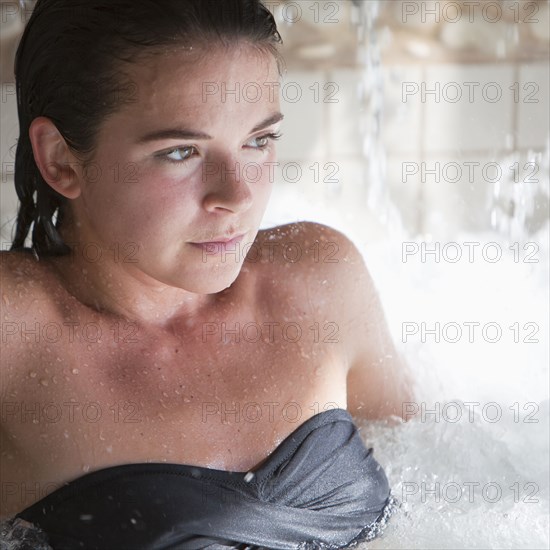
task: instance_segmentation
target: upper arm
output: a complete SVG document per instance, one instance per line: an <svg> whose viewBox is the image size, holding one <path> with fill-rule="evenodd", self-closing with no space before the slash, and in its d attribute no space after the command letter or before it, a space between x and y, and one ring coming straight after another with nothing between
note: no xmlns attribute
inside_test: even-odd
<svg viewBox="0 0 550 550"><path fill-rule="evenodd" d="M331 327L337 326L337 341L344 359L347 378L347 406L350 413L356 417L377 418L393 415L402 416L403 403L413 401L411 376L404 361L398 353L392 341L377 291L361 254L351 240L338 230L319 223L302 221L279 227L280 232L293 242L298 241L303 254L295 265L300 268L300 276L285 280L289 284L296 284L301 296L305 291L308 301L308 311L318 320L329 320Z"/></svg>
<svg viewBox="0 0 550 550"><path fill-rule="evenodd" d="M347 377L348 409L352 415L365 418L375 419L393 415L403 418L404 404L413 400L412 377L403 358L399 353L392 340L382 305L373 280L367 268L362 255L352 241L340 233L335 236L339 242L341 264L338 275L339 285L338 291L340 312L345 349L348 355L348 373Z"/></svg>

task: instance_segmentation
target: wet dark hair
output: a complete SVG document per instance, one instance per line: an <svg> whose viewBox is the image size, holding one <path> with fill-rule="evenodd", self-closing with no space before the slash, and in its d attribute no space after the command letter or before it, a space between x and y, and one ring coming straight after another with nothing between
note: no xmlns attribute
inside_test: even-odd
<svg viewBox="0 0 550 550"><path fill-rule="evenodd" d="M67 215L68 200L49 186L43 178L35 161L29 136L30 123L38 116L48 117L56 126L75 156L86 166L94 152L98 130L105 118L116 112L132 90L124 71L125 63L135 63L147 56L184 46L206 51L217 43L229 46L243 40L264 53L270 53L276 58L280 75L283 64L277 45L282 43L274 18L261 0L38 0L23 32L15 57L15 75L20 136L17 143L15 163L15 186L20 202L11 250L22 250L32 225L32 248L38 256L70 254L70 247L64 243L57 230Z"/></svg>

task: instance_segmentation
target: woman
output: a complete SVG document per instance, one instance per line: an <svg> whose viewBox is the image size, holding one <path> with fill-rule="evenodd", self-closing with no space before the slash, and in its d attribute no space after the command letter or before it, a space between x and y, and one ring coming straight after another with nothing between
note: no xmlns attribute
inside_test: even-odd
<svg viewBox="0 0 550 550"><path fill-rule="evenodd" d="M201 548L205 547L340 548L375 535L394 505L385 474L361 440L349 413L369 419L401 414L403 402L409 400L407 376L391 342L373 284L357 249L344 235L326 226L304 222L258 231L272 187L275 145L282 119L277 85L281 73L280 40L272 14L257 0L38 0L19 45L15 66L20 127L15 182L21 202L12 250L2 254L3 334L2 367L2 479L10 481L2 500L2 516L33 523L53 548ZM252 84L257 93L253 102L237 92ZM32 224L32 250L24 248Z"/></svg>

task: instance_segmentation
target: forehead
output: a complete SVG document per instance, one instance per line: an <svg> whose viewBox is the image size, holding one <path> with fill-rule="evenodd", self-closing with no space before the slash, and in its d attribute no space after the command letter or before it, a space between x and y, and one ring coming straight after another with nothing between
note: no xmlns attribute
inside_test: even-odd
<svg viewBox="0 0 550 550"><path fill-rule="evenodd" d="M226 105L247 107L269 104L277 106L279 102L279 74L276 60L270 53L261 51L248 44L237 44L225 48L221 47L206 50L202 48L183 48L165 49L157 54L131 66L128 75L133 85L134 99L130 105L130 109L138 109L141 113L156 114L183 107L197 109L203 106Z"/></svg>

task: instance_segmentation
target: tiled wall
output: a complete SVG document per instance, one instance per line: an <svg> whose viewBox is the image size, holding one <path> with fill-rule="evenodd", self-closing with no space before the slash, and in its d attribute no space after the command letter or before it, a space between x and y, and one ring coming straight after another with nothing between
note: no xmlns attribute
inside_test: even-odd
<svg viewBox="0 0 550 550"><path fill-rule="evenodd" d="M396 214L410 234L432 234L444 239L461 231L502 230L511 212L517 213L521 205L513 205L513 196L519 195L512 165L519 161L519 183L537 198L527 215L526 231L536 230L548 219L549 67L548 42L548 1L501 2L502 16L493 22L498 13L477 11L454 22L453 4L464 7L464 2L359 1L354 4L349 0L326 1L302 0L298 2L267 2L277 19L285 44L284 54L288 69L283 81L282 108L286 118L283 127L284 138L279 144L280 171L263 227L298 219L313 219L339 227L365 242L385 238ZM17 202L13 190L11 163L18 131L12 79L4 65L1 111L1 157L3 161L1 196L2 241L8 241ZM437 99L432 95L404 94L404 90L433 89L438 85L446 90ZM497 184L490 169L497 163L503 175ZM377 24L370 30L364 18L375 15ZM455 103L456 86L457 82L464 97ZM530 166L536 165L538 173L529 180ZM381 118L376 119L376 102L381 102ZM13 49L12 35L1 42ZM376 54L381 55L381 66L376 69ZM498 89L503 97L492 101ZM488 83L487 99L481 93ZM461 178L454 169L457 164L462 172ZM418 174L409 173L418 165ZM422 166L429 171L422 176Z"/></svg>
<svg viewBox="0 0 550 550"><path fill-rule="evenodd" d="M318 105L311 101L299 109L291 109L286 125L286 143L280 150L281 162L333 162L341 166L340 194L327 195L325 185L304 184L305 204L296 199L285 208L299 218L300 210L311 211L311 201L319 201L318 217L334 221L364 242L388 235L387 208L382 208L388 195L407 231L447 239L461 231L506 231L511 211L517 216L522 205L512 205L510 196L524 193L537 195L524 224L525 233L538 230L548 219L548 175L549 107L548 2L500 2L502 12L473 12L471 23L463 2L385 2L370 10L377 14L376 41L382 61L379 73L368 68L369 56L373 54L368 31L362 43L360 29L349 21L362 20L360 11L339 22L342 34L355 36L356 55L342 54L329 59L308 60L313 69L307 71L291 36L291 67L286 80L304 82L319 79L321 90L326 83L336 82L340 88L337 104ZM383 107L380 125L380 147L369 152L368 137L376 123L369 101L379 101L375 89L377 73L381 78ZM307 39L320 43L328 37L327 25L302 22L304 27L318 31ZM313 140L315 146L304 144L305 127L313 132L326 131ZM300 22L283 28L283 34L303 35ZM465 11L461 21L453 22L452 6L460 5ZM438 84L442 93L421 95L421 89L434 90ZM368 202L373 187L376 195L381 201ZM529 179L532 167L536 165L538 173ZM455 102L457 89L463 97ZM514 163L519 162L519 170L513 171ZM361 92L361 84L366 85L366 94ZM409 173L417 165L418 173Z"/></svg>

